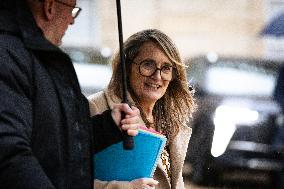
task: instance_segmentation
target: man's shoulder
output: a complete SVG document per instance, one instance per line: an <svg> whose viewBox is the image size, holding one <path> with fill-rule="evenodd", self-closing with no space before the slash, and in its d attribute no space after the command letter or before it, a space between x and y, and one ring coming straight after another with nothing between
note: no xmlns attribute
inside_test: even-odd
<svg viewBox="0 0 284 189"><path fill-rule="evenodd" d="M20 63L21 62L30 62L30 54L29 52L20 38L12 35L1 35L0 33L0 55L2 59L5 58L10 59L14 62ZM3 61L0 62L3 63Z"/></svg>
<svg viewBox="0 0 284 189"><path fill-rule="evenodd" d="M0 47L13 48L15 48L20 45L20 46L24 47L24 45L20 37L16 35L12 34L8 33L10 32L0 31L0 38L1 44L0 42Z"/></svg>
<svg viewBox="0 0 284 189"><path fill-rule="evenodd" d="M16 79L18 82L27 83L31 80L32 76L32 61L31 56L27 49L26 49L24 45L18 37L16 37L9 35L0 35L0 65L1 69L0 70L0 74L2 78L6 78L6 80L8 80L12 78Z"/></svg>

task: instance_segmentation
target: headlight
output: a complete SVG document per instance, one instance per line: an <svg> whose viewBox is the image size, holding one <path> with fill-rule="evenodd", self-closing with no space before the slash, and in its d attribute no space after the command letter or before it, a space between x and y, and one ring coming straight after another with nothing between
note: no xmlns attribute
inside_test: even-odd
<svg viewBox="0 0 284 189"><path fill-rule="evenodd" d="M212 144L211 153L214 157L218 157L224 153L236 129L236 125L241 124L251 125L257 121L259 117L259 113L256 111L247 108L230 106L224 105L220 105L222 106L217 107L214 117L214 123L215 127Z"/></svg>

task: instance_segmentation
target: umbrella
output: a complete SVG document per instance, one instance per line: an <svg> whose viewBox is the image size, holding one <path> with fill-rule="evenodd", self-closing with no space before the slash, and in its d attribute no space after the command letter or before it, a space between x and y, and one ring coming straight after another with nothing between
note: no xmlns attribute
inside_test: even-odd
<svg viewBox="0 0 284 189"><path fill-rule="evenodd" d="M271 36L280 37L284 37L284 12L281 13L270 21L268 23L261 32L260 34L263 36Z"/></svg>
<svg viewBox="0 0 284 189"><path fill-rule="evenodd" d="M117 12L118 27L119 41L120 57L120 61L122 66L122 71L123 93L123 98L122 102L124 103L128 103L127 94L127 87L126 74L125 59L125 55L123 47L123 39L122 24L121 13L121 9L120 0L116 0ZM133 137L128 135L126 131L123 131L123 146L125 150L132 150L134 147L134 142ZM126 117L125 116L123 113L122 118Z"/></svg>

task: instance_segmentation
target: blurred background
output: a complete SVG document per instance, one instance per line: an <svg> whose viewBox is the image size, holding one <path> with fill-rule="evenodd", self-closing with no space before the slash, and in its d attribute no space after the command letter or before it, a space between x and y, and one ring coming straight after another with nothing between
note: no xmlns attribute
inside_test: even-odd
<svg viewBox="0 0 284 189"><path fill-rule="evenodd" d="M273 17L280 13L284 6L283 0L216 0L212 1L208 0L178 0L174 1L168 0L133 0L131 1L121 0L124 36L125 39L135 32L147 28L156 28L161 30L168 34L176 43L180 50L183 57L187 58L210 52L214 52L220 55L265 58L283 58L283 40L260 37L259 33L267 22ZM82 7L83 11L76 20L76 24L69 29L64 40L64 46L81 47L90 47L102 52L106 57L118 47L118 41L115 0L110 0L106 1L100 0L78 0L78 5Z"/></svg>
<svg viewBox="0 0 284 189"><path fill-rule="evenodd" d="M171 37L179 49L187 66L189 84L197 91L195 95L199 107L190 124L193 130L184 169L185 182L189 188L284 188L281 184L283 177L283 149L274 147L273 142L284 121L279 105L273 99L273 92L278 75L279 69L284 59L284 38L273 30L271 35L263 34L272 21L284 12L284 0L174 0L121 0L124 40L137 31L150 28L156 28L161 30ZM74 25L70 27L64 38L62 48L72 57L84 94L87 96L100 90L106 86L111 76L110 58L118 48L118 40L116 10L115 0L77 0L77 5L84 9L76 20ZM281 18L276 29L284 31L284 18Z"/></svg>

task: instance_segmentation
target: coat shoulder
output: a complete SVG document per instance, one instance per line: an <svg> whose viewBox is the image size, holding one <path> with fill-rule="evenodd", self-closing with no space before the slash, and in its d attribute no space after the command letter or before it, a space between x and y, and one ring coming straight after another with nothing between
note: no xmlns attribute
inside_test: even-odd
<svg viewBox="0 0 284 189"><path fill-rule="evenodd" d="M0 35L0 55L2 71L4 71L4 68L8 69L12 69L10 70L5 70L5 72L12 71L17 72L17 71L21 72L25 74L29 73L30 75L32 72L32 59L31 54L25 46L23 42L17 37L8 35ZM15 74L18 75L20 74Z"/></svg>
<svg viewBox="0 0 284 189"><path fill-rule="evenodd" d="M25 93L29 97L32 93L31 88L33 81L33 63L30 52L26 49L20 39L16 37L8 35L0 35L0 76L2 81L9 86L13 86L13 90L15 90L19 93Z"/></svg>
<svg viewBox="0 0 284 189"><path fill-rule="evenodd" d="M100 114L106 110L109 109L105 93L104 91L99 91L101 92L98 92L89 96L88 98L90 111L91 116L93 116L97 114Z"/></svg>

